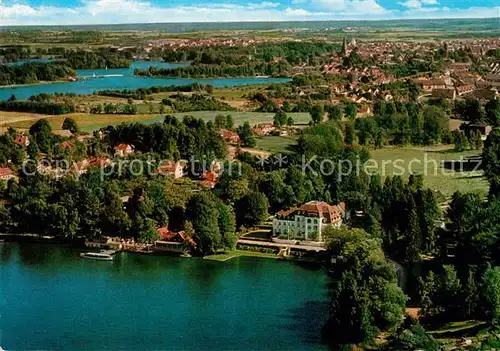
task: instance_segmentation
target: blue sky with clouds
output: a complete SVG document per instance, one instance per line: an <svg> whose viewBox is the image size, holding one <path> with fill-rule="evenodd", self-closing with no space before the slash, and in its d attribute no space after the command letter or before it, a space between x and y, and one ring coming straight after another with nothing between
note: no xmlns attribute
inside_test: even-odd
<svg viewBox="0 0 500 351"><path fill-rule="evenodd" d="M263 0L228 0L84 0L0 0L0 25L67 24L137 23L154 22L273 21L322 20L339 20L362 19L372 20L406 18L483 18L500 17L500 0Z"/></svg>

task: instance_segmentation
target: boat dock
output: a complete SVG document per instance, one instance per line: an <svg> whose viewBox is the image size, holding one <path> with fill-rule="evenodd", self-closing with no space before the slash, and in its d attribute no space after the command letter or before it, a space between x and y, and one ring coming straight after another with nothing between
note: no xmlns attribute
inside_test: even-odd
<svg viewBox="0 0 500 351"><path fill-rule="evenodd" d="M323 247L318 246L302 245L282 243L278 243L266 241L240 239L236 242L239 244L248 245L252 245L264 247L269 247L281 249L285 248L290 249L318 252L325 251L327 250Z"/></svg>

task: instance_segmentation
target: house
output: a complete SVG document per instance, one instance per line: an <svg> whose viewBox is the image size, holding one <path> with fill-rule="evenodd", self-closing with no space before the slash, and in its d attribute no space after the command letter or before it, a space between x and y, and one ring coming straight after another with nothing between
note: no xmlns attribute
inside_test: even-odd
<svg viewBox="0 0 500 351"><path fill-rule="evenodd" d="M346 219L346 213L345 202L338 205L330 205L325 202L311 201L297 208L281 211L276 214L273 223L273 236L296 240L309 240L311 241L324 242L322 233L325 227L332 226L337 228L342 225L344 219Z"/></svg>
<svg viewBox="0 0 500 351"><path fill-rule="evenodd" d="M23 147L28 147L30 144L29 137L25 134L21 132L16 132L14 139L14 142L18 145L22 146Z"/></svg>
<svg viewBox="0 0 500 351"><path fill-rule="evenodd" d="M262 124L257 124L253 129L254 134L258 136L261 136L268 135L274 131L276 129L273 123L260 123Z"/></svg>
<svg viewBox="0 0 500 351"><path fill-rule="evenodd" d="M496 97L498 93L498 91L494 88L490 89L482 89L474 90L470 95L474 98L479 99L490 100Z"/></svg>
<svg viewBox="0 0 500 351"><path fill-rule="evenodd" d="M361 117L361 115L366 116L371 114L372 112L371 107L368 105L364 105L360 107L359 107L357 112Z"/></svg>
<svg viewBox="0 0 500 351"><path fill-rule="evenodd" d="M240 143L240 139L239 135L236 132L224 129L223 128L220 132L220 136L227 142L229 143L236 144Z"/></svg>
<svg viewBox="0 0 500 351"><path fill-rule="evenodd" d="M107 237L103 237L101 238L97 238L89 239L85 241L85 247L88 248L100 249L117 250L121 250L122 248L122 243L118 241L115 241L111 238Z"/></svg>
<svg viewBox="0 0 500 351"><path fill-rule="evenodd" d="M85 159L81 162L73 163L72 168L72 170L75 174L80 175L87 173L88 169L91 167L97 167L104 168L109 166L112 165L112 160L106 157L102 158L92 157L94 158Z"/></svg>
<svg viewBox="0 0 500 351"><path fill-rule="evenodd" d="M160 237L159 241L156 241L153 247L153 250L158 251L170 252L183 253L189 250L189 248L196 248L196 243L191 236L184 231L176 232L172 232L168 230L169 229L164 227L158 229L157 232Z"/></svg>
<svg viewBox="0 0 500 351"><path fill-rule="evenodd" d="M114 147L116 157L125 157L132 154L134 152L134 148L132 145L128 144L123 144L123 143L118 145Z"/></svg>
<svg viewBox="0 0 500 351"><path fill-rule="evenodd" d="M456 97L456 90L452 88L446 88L442 89L441 88L437 89L433 89L432 92L432 98L441 98L450 99L454 100Z"/></svg>
<svg viewBox="0 0 500 351"><path fill-rule="evenodd" d="M98 157L93 157L89 159L88 160L88 167L100 167L104 168L113 164L110 158L106 157L96 158Z"/></svg>
<svg viewBox="0 0 500 351"><path fill-rule="evenodd" d="M500 74L487 74L484 78L484 80L493 83L500 83Z"/></svg>
<svg viewBox="0 0 500 351"><path fill-rule="evenodd" d="M446 87L446 83L444 80L438 79L428 79L430 80L425 80L420 82L422 85L423 89L427 91L431 91L435 89L445 89Z"/></svg>
<svg viewBox="0 0 500 351"><path fill-rule="evenodd" d="M8 181L15 178L15 176L12 171L8 168L0 168L0 180L3 181Z"/></svg>
<svg viewBox="0 0 500 351"><path fill-rule="evenodd" d="M473 92L475 89L475 87L476 86L468 84L470 85L465 85L457 87L456 89L459 96Z"/></svg>
<svg viewBox="0 0 500 351"><path fill-rule="evenodd" d="M214 172L206 172L202 177L201 185L202 185L205 187L212 189L216 186L218 178L218 175Z"/></svg>
<svg viewBox="0 0 500 351"><path fill-rule="evenodd" d="M73 151L75 147L74 143L73 143L69 141L65 141L58 144L60 148L64 150L68 150Z"/></svg>
<svg viewBox="0 0 500 351"><path fill-rule="evenodd" d="M470 124L464 123L460 128L464 130L469 135L473 133L480 133L481 136L483 141L485 141L492 130L492 126L485 124Z"/></svg>
<svg viewBox="0 0 500 351"><path fill-rule="evenodd" d="M176 162L168 160L169 161L164 161L158 168L155 174L170 175L174 176L174 179L178 179L183 177L184 175L184 165L183 165L178 161Z"/></svg>

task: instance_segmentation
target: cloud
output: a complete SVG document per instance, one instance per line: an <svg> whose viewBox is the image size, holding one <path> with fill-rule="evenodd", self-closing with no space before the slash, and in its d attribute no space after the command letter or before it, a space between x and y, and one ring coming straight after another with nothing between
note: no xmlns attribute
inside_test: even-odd
<svg viewBox="0 0 500 351"><path fill-rule="evenodd" d="M90 24L142 23L169 22L233 22L266 21L309 20L387 19L408 18L481 18L500 16L500 8L477 7L462 9L439 7L436 0L406 0L404 10L390 10L383 7L375 0L291 0L297 2L285 8L281 3L270 0L266 1L256 1L249 3L237 3L207 2L197 5L190 5L162 7L145 0L83 0L76 4L61 6L37 6L16 2L7 4L0 0L0 25L67 25ZM297 3L307 3L301 6Z"/></svg>
<svg viewBox="0 0 500 351"><path fill-rule="evenodd" d="M399 2L396 4L409 8L420 8L426 5L437 5L439 1L435 0L408 0L404 2Z"/></svg>
<svg viewBox="0 0 500 351"><path fill-rule="evenodd" d="M355 15L376 14L380 14L386 13L390 12L378 4L375 0L314 0L318 5L333 11L340 15Z"/></svg>
<svg viewBox="0 0 500 351"><path fill-rule="evenodd" d="M398 4L408 8L420 8L422 5L420 1L418 0L408 0L404 2L398 2Z"/></svg>
<svg viewBox="0 0 500 351"><path fill-rule="evenodd" d="M330 15L329 13L321 12L311 12L307 10L303 9L298 9L286 8L284 12L286 16L295 17L293 16L304 17L326 16Z"/></svg>

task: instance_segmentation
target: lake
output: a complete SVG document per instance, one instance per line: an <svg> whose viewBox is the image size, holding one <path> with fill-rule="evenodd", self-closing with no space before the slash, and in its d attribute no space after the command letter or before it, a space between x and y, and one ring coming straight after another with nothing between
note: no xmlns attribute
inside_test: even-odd
<svg viewBox="0 0 500 351"><path fill-rule="evenodd" d="M197 82L205 85L210 84L216 87L228 87L255 84L281 83L290 81L289 78L242 77L240 78L209 78L203 79L187 78L136 77L132 74L136 68L145 69L151 66L166 68L171 68L189 65L189 63L173 63L149 61L134 61L130 68L120 69L93 69L77 70L79 77L91 77L74 82L67 82L49 83L0 88L0 100L6 100L13 94L19 99L26 99L34 95L42 93L62 93L91 94L98 91L107 90L119 90L128 89L132 90L154 86L168 86L172 85L176 86L187 85ZM95 76L108 75L121 75L117 76L100 78L92 78L95 72Z"/></svg>
<svg viewBox="0 0 500 351"><path fill-rule="evenodd" d="M328 279L323 271L299 266L291 262L253 258L238 258L224 262L159 256L149 256L120 253L113 262L93 261L81 259L78 250L54 245L5 243L0 245L0 275L2 282L0 288L0 346L6 349L60 349L77 350L134 349L145 350L327 350L319 342L320 329L328 310L326 285Z"/></svg>

